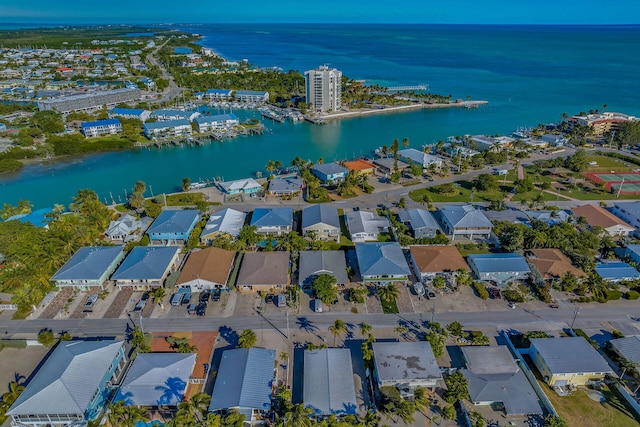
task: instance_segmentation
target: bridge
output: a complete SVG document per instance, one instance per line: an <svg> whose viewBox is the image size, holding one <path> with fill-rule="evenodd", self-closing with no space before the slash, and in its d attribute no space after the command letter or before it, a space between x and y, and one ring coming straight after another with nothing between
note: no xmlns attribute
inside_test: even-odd
<svg viewBox="0 0 640 427"><path fill-rule="evenodd" d="M429 89L429 84L423 84L425 83L411 86L398 86L386 88L388 92L394 92L415 91L428 91Z"/></svg>

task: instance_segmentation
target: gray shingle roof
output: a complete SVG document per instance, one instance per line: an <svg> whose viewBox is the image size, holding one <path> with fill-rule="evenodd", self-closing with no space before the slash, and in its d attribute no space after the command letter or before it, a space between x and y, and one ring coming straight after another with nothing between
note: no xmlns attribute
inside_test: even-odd
<svg viewBox="0 0 640 427"><path fill-rule="evenodd" d="M440 228L437 222L433 216L429 211L422 209L403 209L398 212L399 217L402 222L409 222L412 229L417 230L424 228L434 228L440 231Z"/></svg>
<svg viewBox="0 0 640 427"><path fill-rule="evenodd" d="M497 254L472 254L468 256L468 261L474 263L479 273L506 272L531 272L525 258L520 255L512 253L499 253Z"/></svg>
<svg viewBox="0 0 640 427"><path fill-rule="evenodd" d="M238 276L237 283L239 286L246 285L283 285L289 283L288 271L290 256L290 252L249 252L244 254L241 267Z"/></svg>
<svg viewBox="0 0 640 427"><path fill-rule="evenodd" d="M271 192L295 192L300 190L304 185L304 180L297 178L282 178L280 179L273 179L269 181L269 185L268 190Z"/></svg>
<svg viewBox="0 0 640 427"><path fill-rule="evenodd" d="M163 210L153 223L147 230L147 234L170 233L184 233L190 230L190 229L199 216L199 210Z"/></svg>
<svg viewBox="0 0 640 427"><path fill-rule="evenodd" d="M275 350L254 347L249 349L241 348L224 351L213 390L209 411L218 411L236 407L269 410L271 406L271 385L273 378L273 371L275 360Z"/></svg>
<svg viewBox="0 0 640 427"><path fill-rule="evenodd" d="M123 251L123 246L102 246L98 247L84 247L79 249L51 278L52 281L63 280L96 280L100 278L114 261L118 258Z"/></svg>
<svg viewBox="0 0 640 427"><path fill-rule="evenodd" d="M393 275L409 275L410 271L400 245L396 242L371 242L369 243L356 243L355 246L357 258L361 273L364 276Z"/></svg>
<svg viewBox="0 0 640 427"><path fill-rule="evenodd" d="M180 247L176 246L136 246L129 254L113 275L111 280L128 280L151 279L161 279L171 262L174 256L180 251Z"/></svg>
<svg viewBox="0 0 640 427"><path fill-rule="evenodd" d="M531 346L536 348L552 374L562 374L585 373L597 372L612 373L613 371L598 352L582 337L566 337L564 338L540 338L530 339Z"/></svg>
<svg viewBox="0 0 640 427"><path fill-rule="evenodd" d="M349 282L348 276L346 270L346 263L344 251L337 250L335 251L300 251L299 259L300 267L298 272L299 280L299 285L302 286L308 279L312 279L321 274L329 274L335 277L337 284L345 284Z"/></svg>
<svg viewBox="0 0 640 427"><path fill-rule="evenodd" d="M455 228L483 228L492 227L491 223L482 212L474 208L470 205L449 205L442 208L441 213Z"/></svg>
<svg viewBox="0 0 640 427"><path fill-rule="evenodd" d="M53 351L6 414L11 415L50 414L83 414L124 343L123 341L107 340L98 341L74 340L60 343Z"/></svg>
<svg viewBox="0 0 640 427"><path fill-rule="evenodd" d="M431 348L430 344L425 341L420 342L374 342L372 345L376 370L380 381L390 381L407 382L413 380L436 380L442 378L441 372Z"/></svg>
<svg viewBox="0 0 640 427"><path fill-rule="evenodd" d="M316 204L302 210L302 228L304 228L320 223L326 224L338 228L340 227L339 220L338 211L335 207L325 204Z"/></svg>
<svg viewBox="0 0 640 427"><path fill-rule="evenodd" d="M262 227L285 226L292 226L293 218L293 212L291 208L258 208L253 211L251 219L251 226Z"/></svg>
<svg viewBox="0 0 640 427"><path fill-rule="evenodd" d="M640 363L640 336L629 336L623 338L615 339L610 341L610 345L619 353L626 359L633 362Z"/></svg>
<svg viewBox="0 0 640 427"><path fill-rule="evenodd" d="M166 353L147 353L137 355L127 373L115 399L116 401L123 400L127 406L176 406L182 399L196 361L196 354Z"/></svg>
<svg viewBox="0 0 640 427"><path fill-rule="evenodd" d="M351 353L349 349L343 348L329 348L304 352L304 360L303 403L314 411L312 415L349 414L356 414L357 410Z"/></svg>

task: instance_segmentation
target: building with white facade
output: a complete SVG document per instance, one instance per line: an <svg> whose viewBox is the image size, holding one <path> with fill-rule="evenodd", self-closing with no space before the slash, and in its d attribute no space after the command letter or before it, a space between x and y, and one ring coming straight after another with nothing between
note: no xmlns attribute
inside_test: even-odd
<svg viewBox="0 0 640 427"><path fill-rule="evenodd" d="M113 135L118 134L122 132L122 125L119 119L113 119L101 120L89 122L83 122L81 125L81 130L84 136L88 138L101 136L104 135Z"/></svg>
<svg viewBox="0 0 640 427"><path fill-rule="evenodd" d="M326 65L305 72L306 94L306 101L312 111L321 112L338 111L341 107L341 84L342 72L336 69L330 69Z"/></svg>

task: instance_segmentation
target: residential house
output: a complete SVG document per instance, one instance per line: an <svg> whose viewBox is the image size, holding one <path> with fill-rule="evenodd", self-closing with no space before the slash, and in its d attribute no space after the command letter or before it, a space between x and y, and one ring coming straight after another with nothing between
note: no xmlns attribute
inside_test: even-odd
<svg viewBox="0 0 640 427"><path fill-rule="evenodd" d="M561 338L534 338L530 339L531 344L529 354L533 362L546 383L553 387L584 386L589 380L602 380L608 374L613 374L613 370L593 346L584 337L565 337Z"/></svg>
<svg viewBox="0 0 640 427"><path fill-rule="evenodd" d="M633 227L640 228L640 201L633 201L629 202L615 202L611 211L611 212Z"/></svg>
<svg viewBox="0 0 640 427"><path fill-rule="evenodd" d="M192 136L192 127L190 122L185 119L179 119L177 120L152 122L144 124L144 134L149 139Z"/></svg>
<svg viewBox="0 0 640 427"><path fill-rule="evenodd" d="M571 274L576 277L586 277L587 275L581 270L573 266L572 261L558 249L551 249L542 248L538 249L530 249L529 252L528 262L535 266L545 280L558 280L563 276L567 274Z"/></svg>
<svg viewBox="0 0 640 427"><path fill-rule="evenodd" d="M191 251L184 265L176 282L176 286L180 288L186 288L193 292L199 292L204 290L219 289L226 289L228 285L228 280L234 265L234 261L236 257L236 252L214 247L210 247L205 249L199 250L195 249Z"/></svg>
<svg viewBox="0 0 640 427"><path fill-rule="evenodd" d="M636 335L610 340L608 343L609 348L620 357L626 360L640 365L640 336Z"/></svg>
<svg viewBox="0 0 640 427"><path fill-rule="evenodd" d="M176 246L135 246L120 266L113 275L112 279L118 287L130 286L138 290L146 290L161 287L164 281L170 273L176 271L179 265L179 259L180 247Z"/></svg>
<svg viewBox="0 0 640 427"><path fill-rule="evenodd" d="M282 290L290 284L289 270L290 266L290 252L249 252L244 254L241 265L236 284L236 288L240 291L259 291Z"/></svg>
<svg viewBox="0 0 640 427"><path fill-rule="evenodd" d="M435 165L439 169L442 165L444 161L440 158L416 149L410 148L407 149L399 150L398 155L402 160L410 164L416 164L421 165L424 169L428 168L432 165Z"/></svg>
<svg viewBox="0 0 640 427"><path fill-rule="evenodd" d="M344 251L338 250L333 251L299 251L298 285L302 288L310 288L314 280L321 274L327 274L335 277L337 285L344 285L349 283L345 255Z"/></svg>
<svg viewBox="0 0 640 427"><path fill-rule="evenodd" d="M51 277L51 281L55 282L57 287L71 287L81 290L86 290L90 287L99 287L102 289L104 283L115 270L118 265L125 257L123 246L100 246L98 247L82 247Z"/></svg>
<svg viewBox="0 0 640 427"><path fill-rule="evenodd" d="M625 262L617 261L604 261L596 264L595 272L606 281L613 283L640 279L640 272L635 268Z"/></svg>
<svg viewBox="0 0 640 427"><path fill-rule="evenodd" d="M501 211L487 210L482 212L487 219L492 222L499 221L504 221L509 222L515 224L530 224L529 218L521 211L516 209L506 209Z"/></svg>
<svg viewBox="0 0 640 427"><path fill-rule="evenodd" d="M392 174L397 166L397 171L401 172L408 168L409 164L399 160L397 161L392 157L385 157L374 160L373 163L381 174L388 175Z"/></svg>
<svg viewBox="0 0 640 427"><path fill-rule="evenodd" d="M84 425L100 416L106 404L112 384L117 384L128 363L124 349L124 342L107 339L99 340L81 340L61 341L44 361L30 380L23 391L6 413L12 420L12 426L45 427L65 427L79 425Z"/></svg>
<svg viewBox="0 0 640 427"><path fill-rule="evenodd" d="M151 111L147 110L140 109L118 108L112 108L108 113L110 118L119 117L127 119L136 119L144 122L151 116Z"/></svg>
<svg viewBox="0 0 640 427"><path fill-rule="evenodd" d="M185 120L191 122L196 118L200 116L200 113L195 111L169 110L161 109L163 110L156 110L151 113L150 117L159 121L170 121Z"/></svg>
<svg viewBox="0 0 640 427"><path fill-rule="evenodd" d="M269 101L269 92L263 91L242 90L238 90L233 92L233 96L236 100L244 102L257 103L265 102L265 103Z"/></svg>
<svg viewBox="0 0 640 427"><path fill-rule="evenodd" d="M160 214L148 229L146 233L149 237L151 244L158 242L162 244L176 243L186 243L192 231L200 218L200 214L198 210L163 210Z"/></svg>
<svg viewBox="0 0 640 427"><path fill-rule="evenodd" d="M289 178L283 178L271 179L269 182L268 191L269 195L274 196L293 196L301 192L305 185L304 179L296 178L291 177Z"/></svg>
<svg viewBox="0 0 640 427"><path fill-rule="evenodd" d="M465 236L470 239L479 236L484 236L487 238L490 236L493 225L480 210L476 209L470 205L447 205L442 208L439 213L443 231L448 235L452 235L452 241L457 236Z"/></svg>
<svg viewBox="0 0 640 427"><path fill-rule="evenodd" d="M348 170L367 175L371 175L375 173L376 165L367 160L363 159L356 159L358 160L344 162L343 164Z"/></svg>
<svg viewBox="0 0 640 427"><path fill-rule="evenodd" d="M542 221L546 223L551 226L563 222L569 222L571 218L571 213L565 210L539 210L537 211L525 211L525 213L531 221L536 220Z"/></svg>
<svg viewBox="0 0 640 427"><path fill-rule="evenodd" d="M291 208L256 208L253 212L251 218L250 225L256 227L256 232L260 234L274 234L279 235L288 233L292 231L293 223L293 212Z"/></svg>
<svg viewBox="0 0 640 427"><path fill-rule="evenodd" d="M463 257L455 246L433 245L434 246L424 245L413 245L409 247L411 263L417 276L423 281L431 280L438 275L452 275L457 271L461 269L470 272L469 268Z"/></svg>
<svg viewBox="0 0 640 427"><path fill-rule="evenodd" d="M510 148L515 139L511 137L503 136L494 137L483 135L475 135L471 137L471 143L475 145L479 151L488 151L499 152L507 148Z"/></svg>
<svg viewBox="0 0 640 427"><path fill-rule="evenodd" d="M221 412L236 411L245 415L245 421L252 423L271 410L272 387L274 382L275 350L254 347L225 350L222 354L220 365L215 380L211 401L209 407L209 412Z"/></svg>
<svg viewBox="0 0 640 427"><path fill-rule="evenodd" d="M302 222L301 226L303 236L313 235L315 239L340 241L340 223L337 208L327 204L315 204L302 210Z"/></svg>
<svg viewBox="0 0 640 427"><path fill-rule="evenodd" d="M17 220L23 223L30 223L36 227L48 229L48 224L51 219L50 215L54 210L51 208L43 208L38 210L33 211L27 214L18 214L10 217L4 220L4 222L12 221L13 220Z"/></svg>
<svg viewBox="0 0 640 427"><path fill-rule="evenodd" d="M589 204L587 204L582 206L570 209L576 217L584 217L584 218L591 228L596 227L601 227L611 236L627 236L635 230L635 228L620 219L608 211L601 207Z"/></svg>
<svg viewBox="0 0 640 427"><path fill-rule="evenodd" d="M200 242L204 245L210 245L217 236L222 235L228 235L235 238L239 236L241 230L245 223L247 214L230 208L226 208L222 210L211 214L200 236Z"/></svg>
<svg viewBox="0 0 640 427"><path fill-rule="evenodd" d="M415 238L432 238L442 231L441 230L437 222L430 211L422 209L401 209L398 213L401 222L408 226L412 231Z"/></svg>
<svg viewBox="0 0 640 427"><path fill-rule="evenodd" d="M320 179L324 183L335 184L345 180L350 170L334 162L328 163L316 164L311 167L311 171L313 175Z"/></svg>
<svg viewBox="0 0 640 427"><path fill-rule="evenodd" d="M209 132L219 130L224 130L239 125L240 121L236 115L231 113L232 114L227 114L207 116L201 116L194 119L198 130L198 132Z"/></svg>
<svg viewBox="0 0 640 427"><path fill-rule="evenodd" d="M220 182L217 184L221 191L225 193L230 195L239 194L251 194L256 193L262 190L262 186L252 178L245 179L237 180L234 181Z"/></svg>
<svg viewBox="0 0 640 427"><path fill-rule="evenodd" d="M389 221L386 217L381 217L371 212L361 211L350 212L346 216L346 222L352 242L376 241L381 233L388 232L390 225Z"/></svg>
<svg viewBox="0 0 640 427"><path fill-rule="evenodd" d="M362 280L366 282L381 282L404 281L408 280L410 273L408 265L401 248L397 242L372 242L368 243L355 243L356 255Z"/></svg>
<svg viewBox="0 0 640 427"><path fill-rule="evenodd" d="M374 361L373 377L379 387L396 387L404 397L412 397L416 387L433 390L442 383L442 374L429 342L425 341L418 342L372 342Z"/></svg>
<svg viewBox="0 0 640 427"><path fill-rule="evenodd" d="M116 220L111 221L109 226L105 233L106 237L112 240L126 242L130 240L137 231L144 232L151 223L152 219L148 217L144 217L139 220L133 216L128 214L122 215Z"/></svg>
<svg viewBox="0 0 640 427"><path fill-rule="evenodd" d="M470 399L474 405L502 405L507 416L514 415L544 415L539 399L531 384L515 360L506 346L467 346L460 347L467 367L461 371L467 380Z"/></svg>
<svg viewBox="0 0 640 427"><path fill-rule="evenodd" d="M514 253L490 253L488 254L472 254L467 257L468 264L477 280L488 282L494 282L498 285L501 286L515 280L526 280L530 272L530 269L524 257Z"/></svg>
<svg viewBox="0 0 640 427"><path fill-rule="evenodd" d="M125 406L136 406L158 408L176 407L184 398L186 394L192 372L196 363L196 353L139 353L128 370L116 395L114 401L123 401Z"/></svg>
<svg viewBox="0 0 640 427"><path fill-rule="evenodd" d="M351 358L351 351L347 348L323 348L325 349L309 350L304 351L303 396L303 404L313 412L309 416L320 417L334 415L340 416L357 414L356 390L355 389L353 368Z"/></svg>
<svg viewBox="0 0 640 427"><path fill-rule="evenodd" d="M101 120L89 122L81 122L81 131L84 136L88 138L96 137L106 135L113 135L118 134L122 132L122 125L119 119L109 119L105 120Z"/></svg>

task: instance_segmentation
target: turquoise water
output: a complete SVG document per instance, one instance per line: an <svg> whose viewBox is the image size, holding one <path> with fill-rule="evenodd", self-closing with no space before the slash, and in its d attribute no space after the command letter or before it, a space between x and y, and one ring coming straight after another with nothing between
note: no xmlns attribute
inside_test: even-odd
<svg viewBox="0 0 640 427"><path fill-rule="evenodd" d="M268 160L279 160L285 164L298 155L305 159L343 159L366 154L376 147L407 137L415 148L454 135L482 133L507 133L518 127L558 121L563 112L572 113L607 106L607 110L640 115L640 82L637 78L640 58L635 52L640 43L640 27L439 26L301 25L253 25L180 26L180 28L205 35L203 43L230 59L248 59L256 65L304 70L328 62L350 77L388 85L428 83L432 92L490 101L490 106L476 110L454 109L424 110L331 122L323 127L303 123L265 123L272 133L195 147L154 148L87 156L25 167L20 173L0 177L0 203L14 203L23 197L39 207L68 202L79 188L94 188L103 200L123 198L137 180L144 180L154 193L176 191L186 175L193 180L223 177L227 180L248 176L263 170ZM253 117L253 113L240 111L241 117Z"/></svg>

